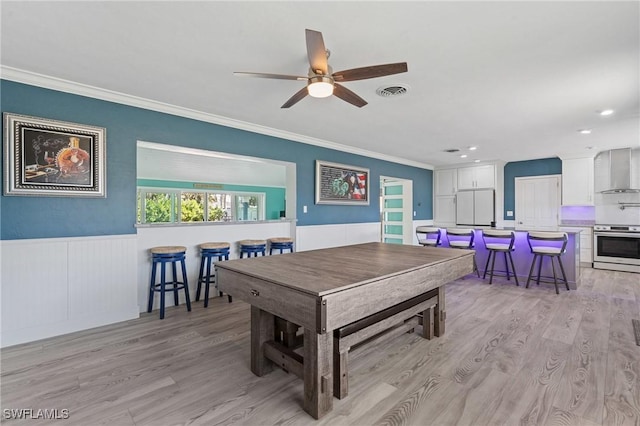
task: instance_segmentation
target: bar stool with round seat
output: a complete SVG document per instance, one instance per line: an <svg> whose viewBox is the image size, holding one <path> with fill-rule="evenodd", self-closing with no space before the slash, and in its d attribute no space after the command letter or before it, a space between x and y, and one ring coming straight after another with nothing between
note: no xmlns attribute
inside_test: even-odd
<svg viewBox="0 0 640 426"><path fill-rule="evenodd" d="M149 249L152 256L152 268L147 312L151 312L153 307L154 297L155 292L160 292L160 319L164 319L165 313L165 292L170 291L174 292L174 305L179 306L179 299L178 290L184 290L187 310L191 312L191 307L185 263L186 247L182 246L160 246ZM166 272L166 267L168 263L171 267L172 273L172 281L167 281ZM178 281L177 272L177 264L181 264L182 281ZM157 266L160 266L160 282L156 284L156 274Z"/></svg>
<svg viewBox="0 0 640 426"><path fill-rule="evenodd" d="M516 284L519 287L519 282L515 270L514 264L511 253L515 250L514 244L515 242L515 231L495 230L483 230L483 240L488 253L487 261L483 275L483 279L485 279L488 269L490 260L492 259L490 273L490 285L496 272L499 272L506 275L507 280L510 280L510 275L514 276ZM495 260L496 254L501 252L504 256L505 271L495 271ZM511 264L511 275L509 270L509 262Z"/></svg>
<svg viewBox="0 0 640 426"><path fill-rule="evenodd" d="M273 254L273 250L279 250L280 254L282 254L284 250L288 250L292 253L294 252L293 243L293 238L287 237L273 237L268 239L269 245L269 255Z"/></svg>
<svg viewBox="0 0 640 426"><path fill-rule="evenodd" d="M239 246L240 258L243 258L245 254L249 257L257 257L258 253L265 257L267 240L247 239L238 242Z"/></svg>
<svg viewBox="0 0 640 426"><path fill-rule="evenodd" d="M227 242L207 242L199 245L201 257L198 282L196 293L196 301L199 301L203 283L205 287L204 296L204 308L208 307L209 297L209 292L210 284L213 282L217 290L218 287L215 278L215 271L212 271L212 262L215 260L220 261L229 260L230 244ZM232 301L232 296L228 294L228 300L230 304ZM219 296L222 297L223 293L219 291Z"/></svg>
<svg viewBox="0 0 640 426"><path fill-rule="evenodd" d="M475 237L475 233L473 229L461 228L450 228L446 230L447 239L451 248L462 249L475 250L475 245L474 241ZM473 268L479 278L480 276L475 257L474 253L473 262Z"/></svg>
<svg viewBox="0 0 640 426"><path fill-rule="evenodd" d="M416 235L418 243L423 246L427 246L436 247L441 245L441 232L440 228L436 227L422 226L417 226L416 229Z"/></svg>
<svg viewBox="0 0 640 426"><path fill-rule="evenodd" d="M527 238L531 251L534 255L527 281L526 288L528 288L536 261L539 257L538 270L536 280L537 284L543 282L554 283L556 294L559 294L557 276L553 259L555 258L560 267L562 274L562 278L565 284L567 290L570 290L563 265L560 257L566 252L566 248L568 241L568 235L564 232L532 232L527 233ZM545 257L549 257L551 262L553 277L553 281L549 281L551 277L544 277L548 280L541 280L541 276L542 262Z"/></svg>

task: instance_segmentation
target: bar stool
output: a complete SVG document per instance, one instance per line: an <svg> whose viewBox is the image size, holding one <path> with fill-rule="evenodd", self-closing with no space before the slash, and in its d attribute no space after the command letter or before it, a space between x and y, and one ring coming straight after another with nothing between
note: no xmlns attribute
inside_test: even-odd
<svg viewBox="0 0 640 426"><path fill-rule="evenodd" d="M209 297L209 290L211 281L214 282L216 289L218 288L215 278L215 271L212 271L212 261L215 260L220 261L229 259L230 244L227 242L207 242L199 245L201 258L197 288L196 293L196 301L199 301L203 282L205 286L204 299L204 308L208 307ZM230 304L232 301L232 296L228 294L228 300ZM219 290L219 296L222 297L223 293Z"/></svg>
<svg viewBox="0 0 640 426"><path fill-rule="evenodd" d="M281 255L283 252L283 250L288 250L292 253L294 252L293 243L293 238L287 237L274 237L268 239L269 245L269 254L271 255L274 249L279 250Z"/></svg>
<svg viewBox="0 0 640 426"><path fill-rule="evenodd" d="M259 252L262 256L265 256L267 240L260 240L248 239L246 240L242 240L238 242L239 246L240 258L243 258L245 253L250 258L252 255L256 258Z"/></svg>
<svg viewBox="0 0 640 426"><path fill-rule="evenodd" d="M152 256L152 266L148 306L147 312L151 313L153 306L155 292L160 292L160 319L164 319L165 309L165 293L172 290L174 294L174 304L177 306L179 302L178 290L184 290L186 303L187 307L187 311L191 311L191 307L189 293L185 263L186 246L161 246L151 248L150 252ZM167 263L171 265L173 281L166 281L166 267ZM177 281L177 263L181 263L182 281ZM160 282L156 284L156 271L158 264L160 267Z"/></svg>
<svg viewBox="0 0 640 426"><path fill-rule="evenodd" d="M441 232L440 228L435 227L423 226L418 226L416 229L416 235L418 243L423 246L427 246L436 247L441 245Z"/></svg>
<svg viewBox="0 0 640 426"><path fill-rule="evenodd" d="M475 239L475 233L473 229L459 228L451 228L446 230L447 238L450 248L462 249L475 250L474 237ZM473 262L473 268L479 279L480 276L475 257L474 253Z"/></svg>
<svg viewBox="0 0 640 426"><path fill-rule="evenodd" d="M519 286L519 283L511 253L515 250L514 244L515 242L515 232L502 230L483 230L483 239L485 246L488 251L488 256L483 276L485 280L488 269L489 262L492 258L490 274L490 280L489 284L491 284L495 273L494 269L495 263L496 253L503 252L506 271L497 271L506 274L507 280L510 280L509 262L511 265L511 272L515 279L516 285Z"/></svg>
<svg viewBox="0 0 640 426"><path fill-rule="evenodd" d="M570 290L563 265L560 257L565 253L568 240L567 233L561 232L528 232L527 238L531 251L534 255L527 281L526 288L528 288L536 261L539 257L538 272L536 280L538 286L541 281L550 283L553 282L555 286L556 294L559 294L558 282L553 259L556 258L562 273L562 278L565 284L567 290ZM541 271L543 258L548 256L551 262L553 277L553 281L545 280L541 280ZM548 245L549 242L556 242L556 245ZM549 279L552 277L543 277Z"/></svg>

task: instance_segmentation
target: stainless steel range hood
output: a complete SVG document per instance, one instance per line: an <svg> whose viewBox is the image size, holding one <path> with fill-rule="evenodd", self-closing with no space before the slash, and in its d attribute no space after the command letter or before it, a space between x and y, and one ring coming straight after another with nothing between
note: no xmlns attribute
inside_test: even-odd
<svg viewBox="0 0 640 426"><path fill-rule="evenodd" d="M640 186L638 177L640 176L640 149L623 148L600 152L594 159L595 169L595 185L596 191L604 194L621 193L633 193L640 192Z"/></svg>

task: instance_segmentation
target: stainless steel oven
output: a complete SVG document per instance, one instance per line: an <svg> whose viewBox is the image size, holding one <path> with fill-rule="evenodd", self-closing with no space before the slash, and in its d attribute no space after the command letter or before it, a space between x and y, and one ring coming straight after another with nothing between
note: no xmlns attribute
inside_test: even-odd
<svg viewBox="0 0 640 426"><path fill-rule="evenodd" d="M594 228L594 268L624 271L640 273L640 226L614 225L596 225Z"/></svg>

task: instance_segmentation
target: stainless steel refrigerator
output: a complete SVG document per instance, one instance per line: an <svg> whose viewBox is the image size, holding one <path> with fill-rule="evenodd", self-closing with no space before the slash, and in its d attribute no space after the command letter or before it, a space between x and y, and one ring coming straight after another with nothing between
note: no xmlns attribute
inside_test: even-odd
<svg viewBox="0 0 640 426"><path fill-rule="evenodd" d="M456 223L459 225L479 225L490 226L495 219L495 205L494 190L487 189L481 190L458 191L456 195Z"/></svg>

